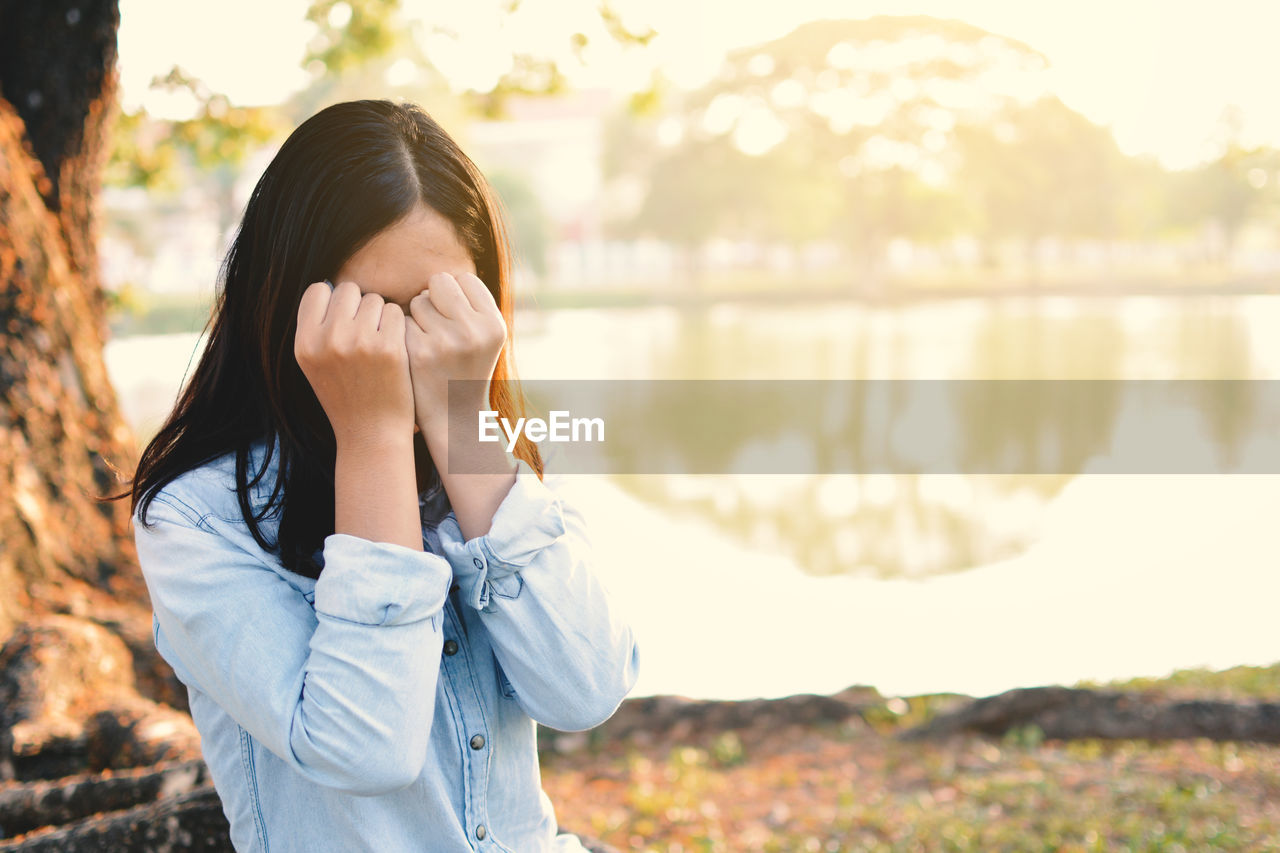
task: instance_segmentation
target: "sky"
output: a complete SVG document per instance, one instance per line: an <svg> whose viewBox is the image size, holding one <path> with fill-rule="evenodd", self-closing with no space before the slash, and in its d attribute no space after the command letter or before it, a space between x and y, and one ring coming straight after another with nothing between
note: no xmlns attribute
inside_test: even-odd
<svg viewBox="0 0 1280 853"><path fill-rule="evenodd" d="M585 69L562 63L575 85L636 89L646 81L651 64L680 85L694 87L713 74L726 50L779 37L807 20L887 14L923 14L956 18L1029 44L1049 59L1048 85L1068 105L1111 130L1124 152L1154 155L1170 168L1182 168L1213 157L1225 110L1239 108L1243 142L1280 145L1280 104L1273 81L1280 80L1280 54L1273 35L1280 30L1280 4L1267 0L1075 0L1071 2L1028 2L1024 0L937 0L928 3L887 0L792 0L751 4L751 14L742 14L742 0L619 0L616 4L633 30L648 24L659 34L633 61L603 51ZM223 0L217 5L180 0L121 0L120 61L123 106L129 111L144 103L152 114L181 116L183 101L147 89L150 79L177 64L242 105L275 103L308 81L299 64L312 31L303 18L309 0ZM458 38L437 37L427 42L429 55L459 88L494 80L513 47L553 54L567 41L563 21L596 21L592 0L524 0L516 20L503 21L495 1L402 0L408 13L458 34Z"/></svg>

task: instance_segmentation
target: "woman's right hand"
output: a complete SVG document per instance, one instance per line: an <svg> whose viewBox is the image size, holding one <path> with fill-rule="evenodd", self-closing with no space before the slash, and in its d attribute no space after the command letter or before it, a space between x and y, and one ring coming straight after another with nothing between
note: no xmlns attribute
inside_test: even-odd
<svg viewBox="0 0 1280 853"><path fill-rule="evenodd" d="M299 303L294 348L295 357L323 408L339 441L382 434L410 434L414 424L414 401L405 336L405 317L401 308L375 293L362 294L356 282L344 281L332 288L326 280L309 284Z"/></svg>

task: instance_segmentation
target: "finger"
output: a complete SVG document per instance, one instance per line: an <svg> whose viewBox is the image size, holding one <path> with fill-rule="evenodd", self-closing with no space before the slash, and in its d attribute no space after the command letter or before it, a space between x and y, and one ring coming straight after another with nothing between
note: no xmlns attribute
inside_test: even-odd
<svg viewBox="0 0 1280 853"><path fill-rule="evenodd" d="M465 313L473 310L467 298L455 277L451 273L443 272L434 274L429 280L429 287L426 292L431 302L440 314L451 319L463 317Z"/></svg>
<svg viewBox="0 0 1280 853"><path fill-rule="evenodd" d="M378 327L379 334L401 339L405 337L404 325L406 321L403 311L397 303L386 301L383 306Z"/></svg>
<svg viewBox="0 0 1280 853"><path fill-rule="evenodd" d="M329 302L328 310L323 322L330 323L337 319L354 319L361 304L362 294L359 287L354 281L347 280L338 284L334 289Z"/></svg>
<svg viewBox="0 0 1280 853"><path fill-rule="evenodd" d="M298 324L299 328L314 326L322 322L326 312L331 293L331 288L326 281L311 283L304 291L299 303L298 312Z"/></svg>
<svg viewBox="0 0 1280 853"><path fill-rule="evenodd" d="M484 282L476 274L464 272L455 277L471 307L475 310L483 312L487 309L496 308L497 304L496 299Z"/></svg>
<svg viewBox="0 0 1280 853"><path fill-rule="evenodd" d="M415 318L411 315L404 316L404 325L403 332L406 342L412 339L425 338L427 334Z"/></svg>
<svg viewBox="0 0 1280 853"><path fill-rule="evenodd" d="M415 358L422 358L428 350L430 337L412 316L405 316L403 326L403 337L405 346L409 356L410 364L412 369Z"/></svg>
<svg viewBox="0 0 1280 853"><path fill-rule="evenodd" d="M376 336L386 302L379 294L371 292L362 295L357 310L355 321L358 337L371 339Z"/></svg>
<svg viewBox="0 0 1280 853"><path fill-rule="evenodd" d="M432 327L438 327L446 321L445 317L436 307L429 297L428 292L424 290L410 301L409 305L411 317L424 333L429 333Z"/></svg>

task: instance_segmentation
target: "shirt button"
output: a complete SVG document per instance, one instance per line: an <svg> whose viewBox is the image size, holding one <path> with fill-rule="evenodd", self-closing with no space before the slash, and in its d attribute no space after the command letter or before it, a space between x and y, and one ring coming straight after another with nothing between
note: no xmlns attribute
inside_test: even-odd
<svg viewBox="0 0 1280 853"><path fill-rule="evenodd" d="M483 748L485 741L484 735L477 734L472 737L470 741L471 747L476 750Z"/></svg>
<svg viewBox="0 0 1280 853"><path fill-rule="evenodd" d="M478 558L473 558L473 563L476 568L483 568L483 562Z"/></svg>
<svg viewBox="0 0 1280 853"><path fill-rule="evenodd" d="M443 651L445 655L454 655L458 650L458 645L455 640L449 639L443 645Z"/></svg>
<svg viewBox="0 0 1280 853"><path fill-rule="evenodd" d="M475 834L477 839L484 839L487 833L484 824L480 824L476 826Z"/></svg>

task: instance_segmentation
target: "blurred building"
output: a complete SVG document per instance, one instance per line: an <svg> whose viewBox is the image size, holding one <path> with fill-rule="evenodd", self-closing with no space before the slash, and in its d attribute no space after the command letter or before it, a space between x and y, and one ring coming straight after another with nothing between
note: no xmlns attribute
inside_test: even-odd
<svg viewBox="0 0 1280 853"><path fill-rule="evenodd" d="M671 248L655 240L627 241L606 239L604 225L608 201L604 173L604 127L607 114L620 108L616 93L608 89L589 89L551 97L516 96L509 99L505 119L470 123L463 145L484 171L501 170L524 178L543 207L551 228L545 281L535 283L540 287L593 288L638 281L651 281L669 275L673 265Z"/></svg>
<svg viewBox="0 0 1280 853"><path fill-rule="evenodd" d="M557 97L514 96L508 102L505 119L473 122L467 127L465 147L484 171L496 168L525 176L555 225L555 241L582 241L600 238L603 218L600 203L603 185L603 119L612 106L609 89L581 90Z"/></svg>

